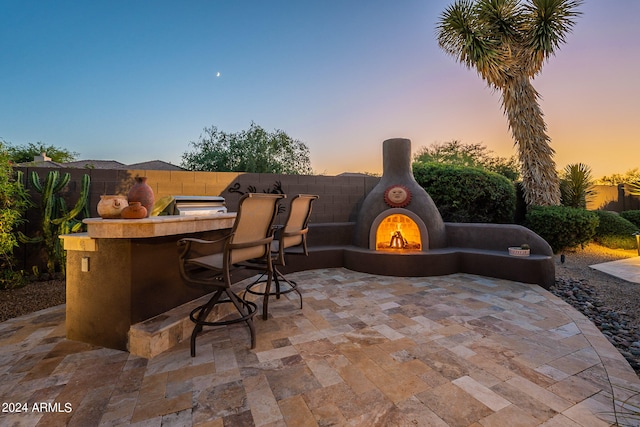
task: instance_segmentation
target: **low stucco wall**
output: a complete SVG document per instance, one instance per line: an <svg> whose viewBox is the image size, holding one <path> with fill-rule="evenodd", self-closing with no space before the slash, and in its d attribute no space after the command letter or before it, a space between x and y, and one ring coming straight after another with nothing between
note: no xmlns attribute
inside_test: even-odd
<svg viewBox="0 0 640 427"><path fill-rule="evenodd" d="M447 246L443 248L400 254L370 250L352 245L355 223L342 223L340 224L311 224L308 236L309 257L298 254L289 256L284 271L289 272L321 268L343 267L357 271L390 276L411 276L415 277L444 275L458 273L468 273L540 285L546 289L555 283L555 267L551 247L540 237L527 228L517 225L481 224L463 224L445 223L447 238ZM532 254L528 257L513 257L508 254L508 246L519 246L524 243L530 244Z"/></svg>
<svg viewBox="0 0 640 427"><path fill-rule="evenodd" d="M448 247L470 248L481 249L496 251L505 251L510 247L519 246L523 244L528 244L531 250L531 254L549 256L553 256L553 251L549 244L538 235L529 229L520 225L510 224L445 223Z"/></svg>

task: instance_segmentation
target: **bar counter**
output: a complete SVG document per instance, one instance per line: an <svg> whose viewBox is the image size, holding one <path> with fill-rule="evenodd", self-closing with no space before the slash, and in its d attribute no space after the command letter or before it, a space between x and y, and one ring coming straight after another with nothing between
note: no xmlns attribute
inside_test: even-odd
<svg viewBox="0 0 640 427"><path fill-rule="evenodd" d="M237 213L218 213L220 214L208 215L180 216L179 215L159 216L140 219L113 219L91 218L82 220L87 226L87 235L91 238L144 238L183 234L231 228Z"/></svg>
<svg viewBox="0 0 640 427"><path fill-rule="evenodd" d="M127 351L128 335L131 325L148 319L201 296L208 292L185 286L179 274L177 241L185 236L212 240L220 238L229 233L237 213L219 213L211 215L177 216L163 216L140 219L113 219L91 218L82 221L87 224L87 232L60 236L67 252L66 271L66 338Z"/></svg>

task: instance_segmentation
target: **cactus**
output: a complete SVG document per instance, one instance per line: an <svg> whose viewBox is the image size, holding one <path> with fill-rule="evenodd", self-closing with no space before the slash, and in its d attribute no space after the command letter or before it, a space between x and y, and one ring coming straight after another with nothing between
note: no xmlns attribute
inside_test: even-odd
<svg viewBox="0 0 640 427"><path fill-rule="evenodd" d="M30 243L44 242L47 257L46 261L48 274L53 275L56 270L56 266L60 266L60 271L65 275L66 258L59 235L82 231L82 217L89 217L88 204L90 178L87 174L83 176L80 195L74 207L68 211L65 201L59 193L70 182L70 174L66 173L60 177L59 171L53 170L47 174L46 179L42 183L38 174L34 171L31 175L31 182L34 189L41 194L41 234L33 238L21 237L22 241Z"/></svg>

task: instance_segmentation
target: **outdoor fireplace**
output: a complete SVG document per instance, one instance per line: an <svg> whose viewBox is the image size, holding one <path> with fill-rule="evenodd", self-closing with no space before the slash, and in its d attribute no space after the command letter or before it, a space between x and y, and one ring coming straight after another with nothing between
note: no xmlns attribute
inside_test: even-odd
<svg viewBox="0 0 640 427"><path fill-rule="evenodd" d="M356 271L389 276L408 277L442 276L457 273L466 273L537 284L549 289L555 279L553 252L547 242L527 228L516 224L444 223L435 203L427 193L415 180L411 168L411 142L407 139L390 139L383 142L383 175L357 206L356 222L310 223L308 238L308 256L293 258L285 267L287 272L324 268L341 267ZM511 257L506 248L524 243L530 245L530 257Z"/></svg>
<svg viewBox="0 0 640 427"><path fill-rule="evenodd" d="M405 253L445 247L446 243L445 227L440 214L432 199L414 179L411 169L411 141L407 139L391 139L383 142L383 174L379 182L366 197L359 212L354 237L356 246L376 250Z"/></svg>
<svg viewBox="0 0 640 427"><path fill-rule="evenodd" d="M313 222L309 224L307 256L291 256L282 270L286 274L298 271L328 268L343 268L366 273L402 277L418 277L441 276L457 273L473 274L538 284L548 289L555 281L553 253L549 245L542 238L523 226L513 224L445 223L431 197L415 180L411 168L411 142L407 139L390 139L383 142L383 174L377 182L370 178L341 178L340 197L333 197L334 192L322 193L319 200L324 200L328 210L338 200L344 200L344 186L358 184L348 190L363 190L364 197L356 203L349 203L349 219L355 213L355 221ZM524 244L530 245L530 257L510 257L507 247Z"/></svg>

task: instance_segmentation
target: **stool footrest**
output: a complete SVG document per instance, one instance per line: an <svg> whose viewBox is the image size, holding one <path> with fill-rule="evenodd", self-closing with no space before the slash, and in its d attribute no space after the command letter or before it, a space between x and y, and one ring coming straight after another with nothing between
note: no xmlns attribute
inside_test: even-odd
<svg viewBox="0 0 640 427"><path fill-rule="evenodd" d="M292 292L297 293L300 299L300 309L303 309L303 301L301 293L297 288L296 282L288 280L278 269L274 267L273 276L273 281L275 284L275 288L273 291L268 284L268 280L261 280L264 276L264 274L261 276L254 282L246 287L245 290L248 293L264 297L263 310L263 319L268 320L268 300L270 296L274 296L279 299L280 295ZM267 283L267 288L263 291L254 290L253 288L264 283ZM285 283L289 286L283 290L281 286L281 282Z"/></svg>
<svg viewBox="0 0 640 427"><path fill-rule="evenodd" d="M202 331L203 326L222 326L242 322L246 322L250 330L251 342L251 349L255 348L256 336L253 318L257 310L257 306L254 302L248 301L240 297L228 288L219 288L207 303L192 310L189 315L190 320L195 323L191 337L191 356L195 357L196 336ZM232 303L240 316L226 320L210 321L206 320L213 309L217 304ZM226 299L220 299L226 293Z"/></svg>

